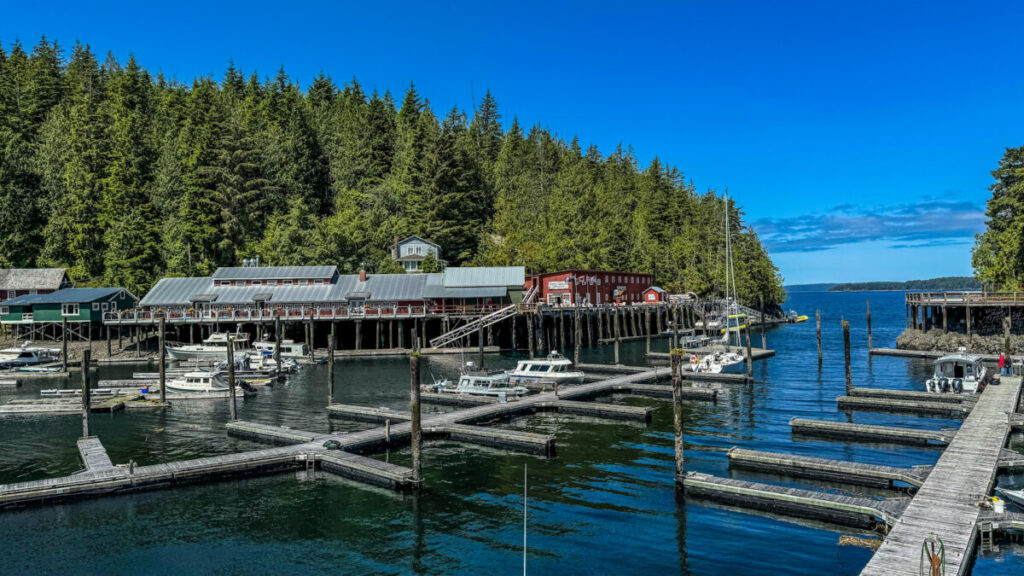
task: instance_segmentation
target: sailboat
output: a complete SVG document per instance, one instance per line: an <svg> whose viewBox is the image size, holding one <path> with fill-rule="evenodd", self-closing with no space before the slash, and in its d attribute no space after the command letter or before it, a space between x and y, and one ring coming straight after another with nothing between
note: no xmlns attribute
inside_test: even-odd
<svg viewBox="0 0 1024 576"><path fill-rule="evenodd" d="M738 298L732 254L731 233L729 214L729 197L725 195L725 257L726 275L725 298L726 305L723 313L726 323L721 330L722 337L716 342L725 345L725 350L708 355L696 362L695 371L715 373L721 372L726 367L741 364L746 360L743 355L731 351L731 335L735 333L739 339L743 330L747 329L747 317L738 310Z"/></svg>

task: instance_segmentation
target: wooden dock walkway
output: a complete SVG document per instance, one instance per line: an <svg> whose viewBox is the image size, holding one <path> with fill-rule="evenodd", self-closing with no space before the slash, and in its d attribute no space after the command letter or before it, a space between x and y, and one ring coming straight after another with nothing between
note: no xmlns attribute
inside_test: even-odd
<svg viewBox="0 0 1024 576"><path fill-rule="evenodd" d="M319 467L359 480L399 488L409 484L411 471L366 456L370 453L409 442L412 430L408 422L354 432L338 433L318 433L250 422L233 422L227 426L230 434L259 441L285 445L264 449L133 468L118 466L50 479L0 485L0 508L107 494L125 493L215 479ZM528 396L515 402L487 402L452 412L423 414L422 427L427 433L474 443L549 455L554 451L554 437L515 430L482 428L478 425L546 409L577 409L584 399L611 394L632 384L649 382L655 377L651 372L619 376L598 382L574 386L561 390L557 398L550 394ZM618 417L632 411L635 419L645 408L617 412ZM605 411L610 409L599 405L596 410Z"/></svg>
<svg viewBox="0 0 1024 576"><path fill-rule="evenodd" d="M972 404L977 401L977 396L973 394L933 393L922 391L912 391L876 388L866 388L856 387L850 390L849 396L860 397L883 398L895 400L915 400L933 402L942 402L958 404Z"/></svg>
<svg viewBox="0 0 1024 576"><path fill-rule="evenodd" d="M924 400L910 400L864 396L838 396L836 400L839 411L851 411L856 410L878 412L905 413L946 418L963 419L971 410L973 403L958 403ZM939 396L937 393L932 396Z"/></svg>
<svg viewBox="0 0 1024 576"><path fill-rule="evenodd" d="M794 417L789 422L793 434L850 440L859 440L871 442L906 444L947 444L957 432L953 431L938 431L899 427L858 424L843 422L806 419Z"/></svg>
<svg viewBox="0 0 1024 576"><path fill-rule="evenodd" d="M104 447L97 437L92 436L84 438L80 438L77 442L79 452L87 472L98 472L113 469L114 467Z"/></svg>
<svg viewBox="0 0 1024 576"><path fill-rule="evenodd" d="M778 474L794 477L800 477L876 487L892 487L895 482L903 482L915 487L921 486L931 470L932 466L922 466L906 468L868 464L779 453L750 450L734 447L727 452L731 467Z"/></svg>
<svg viewBox="0 0 1024 576"><path fill-rule="evenodd" d="M918 576L921 547L931 533L941 538L945 547L945 575L956 576L966 574L970 567L978 534L977 525L982 511L977 502L991 493L1000 459L1010 430L1006 408L1017 406L1021 389L1021 377L1003 377L999 386L988 386L980 396L976 405L948 446L896 525L863 571L863 575L893 576L897 575Z"/></svg>
<svg viewBox="0 0 1024 576"><path fill-rule="evenodd" d="M682 480L688 498L702 498L772 512L828 521L865 529L873 527L878 520L890 525L894 525L907 505L907 498L879 500L870 498L844 495L720 477L690 471Z"/></svg>

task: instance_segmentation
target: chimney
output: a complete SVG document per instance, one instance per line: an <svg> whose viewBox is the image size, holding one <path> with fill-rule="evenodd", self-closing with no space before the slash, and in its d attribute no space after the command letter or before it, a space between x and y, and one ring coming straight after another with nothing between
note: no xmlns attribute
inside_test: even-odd
<svg viewBox="0 0 1024 576"><path fill-rule="evenodd" d="M359 274L359 281L362 282L366 282L366 273L364 269L360 269Z"/></svg>
<svg viewBox="0 0 1024 576"><path fill-rule="evenodd" d="M393 258L397 259L399 257L398 248L398 243L399 239L397 235L396 234L393 238Z"/></svg>

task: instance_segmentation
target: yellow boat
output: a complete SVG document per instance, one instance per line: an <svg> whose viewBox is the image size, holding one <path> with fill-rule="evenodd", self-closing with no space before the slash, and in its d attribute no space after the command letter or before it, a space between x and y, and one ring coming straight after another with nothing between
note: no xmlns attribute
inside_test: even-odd
<svg viewBox="0 0 1024 576"><path fill-rule="evenodd" d="M800 323L805 322L809 319L807 315L800 315L795 318L794 322L796 323Z"/></svg>
<svg viewBox="0 0 1024 576"><path fill-rule="evenodd" d="M746 314L735 314L727 316L726 327L721 329L719 333L724 334L728 331L741 331L747 329L746 318L747 318Z"/></svg>

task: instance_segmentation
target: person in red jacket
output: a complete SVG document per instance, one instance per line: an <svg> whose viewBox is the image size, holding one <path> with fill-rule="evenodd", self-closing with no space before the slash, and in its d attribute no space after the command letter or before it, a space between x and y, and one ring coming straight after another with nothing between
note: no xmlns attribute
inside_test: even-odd
<svg viewBox="0 0 1024 576"><path fill-rule="evenodd" d="M1007 365L1006 358L1004 354L1000 354L999 361L998 359L998 364L1000 371L1000 375L1004 376L1007 375L1006 366Z"/></svg>

